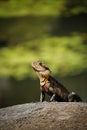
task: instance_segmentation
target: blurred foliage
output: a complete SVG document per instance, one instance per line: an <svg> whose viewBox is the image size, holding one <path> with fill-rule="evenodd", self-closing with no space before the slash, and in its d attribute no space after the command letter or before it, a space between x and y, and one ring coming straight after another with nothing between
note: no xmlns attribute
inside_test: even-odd
<svg viewBox="0 0 87 130"><path fill-rule="evenodd" d="M59 12L63 9L65 1L63 0L56 0L52 1L48 0L19 0L21 1L15 0L7 0L9 1L5 2L2 1L0 5L0 16L18 16L22 15L20 16L26 15L30 15L28 14L33 15L57 15L61 13Z"/></svg>
<svg viewBox="0 0 87 130"><path fill-rule="evenodd" d="M5 16L18 16L22 15L20 16L31 15L57 15L57 16L61 14L62 11L62 13L75 14L83 12L87 12L87 1L85 0L52 0L54 1L46 0L0 0L0 16L4 17Z"/></svg>
<svg viewBox="0 0 87 130"><path fill-rule="evenodd" d="M26 42L25 45L17 45L14 47L7 47L0 50L0 73L1 75L14 76L18 78L23 78L29 75L30 76L32 76L33 72L31 68L31 65L32 61L36 61L39 60L43 61L47 63L54 73L54 74L58 74L63 76L66 75L73 75L81 73L83 71L87 70L87 58L86 53L87 55L87 49L85 45L83 43L83 39L79 36L71 36L70 38L66 37L60 38L56 37L50 38L51 37L43 38L39 39L30 41L31 42Z"/></svg>
<svg viewBox="0 0 87 130"><path fill-rule="evenodd" d="M52 69L53 74L58 74L61 76L71 75L75 75L83 72L87 70L87 27L85 23L84 24L85 18L84 20L85 16L80 19L81 20L75 18L80 14L85 13L87 12L86 6L87 8L87 1L83 0L84 1L78 0L70 0L72 1L66 0L56 0L52 1L48 0L19 0L21 1L15 0L4 0L0 1L0 69L0 75L5 76L12 76L16 78L21 79L25 77L30 77L34 76L34 74L31 65L32 61L35 61L40 60L46 62L48 66ZM62 28L61 28L64 24L66 26ZM66 18L71 18L69 22L69 19ZM67 26L65 23L66 20ZM74 19L73 17L74 15L75 17ZM75 24L76 21L76 26Z"/></svg>

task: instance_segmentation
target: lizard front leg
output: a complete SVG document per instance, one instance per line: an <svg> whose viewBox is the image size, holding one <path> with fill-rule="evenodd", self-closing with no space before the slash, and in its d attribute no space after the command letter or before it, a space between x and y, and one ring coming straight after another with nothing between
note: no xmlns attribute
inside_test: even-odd
<svg viewBox="0 0 87 130"><path fill-rule="evenodd" d="M41 91L40 98L40 102L43 102L45 98L45 92Z"/></svg>
<svg viewBox="0 0 87 130"><path fill-rule="evenodd" d="M56 94L54 93L50 99L50 102L55 101Z"/></svg>

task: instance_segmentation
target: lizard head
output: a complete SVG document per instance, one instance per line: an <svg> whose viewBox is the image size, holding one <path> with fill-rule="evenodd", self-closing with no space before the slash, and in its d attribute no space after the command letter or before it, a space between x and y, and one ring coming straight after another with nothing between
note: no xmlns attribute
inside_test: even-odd
<svg viewBox="0 0 87 130"><path fill-rule="evenodd" d="M51 72L49 68L42 62L36 61L38 62L32 62L32 67L41 81L42 78L44 78L48 79L51 74Z"/></svg>

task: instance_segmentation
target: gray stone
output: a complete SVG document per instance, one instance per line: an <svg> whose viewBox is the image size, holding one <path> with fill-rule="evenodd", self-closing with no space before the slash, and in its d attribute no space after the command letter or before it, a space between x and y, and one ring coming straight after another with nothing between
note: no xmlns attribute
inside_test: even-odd
<svg viewBox="0 0 87 130"><path fill-rule="evenodd" d="M14 106L0 109L0 130L87 130L87 103L69 102L44 102L42 103L39 102L35 103L31 103L27 104L19 105Z"/></svg>

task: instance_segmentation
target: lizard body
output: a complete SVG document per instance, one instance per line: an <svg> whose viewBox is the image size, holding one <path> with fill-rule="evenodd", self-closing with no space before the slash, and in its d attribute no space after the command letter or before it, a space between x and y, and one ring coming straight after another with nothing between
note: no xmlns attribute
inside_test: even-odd
<svg viewBox="0 0 87 130"><path fill-rule="evenodd" d="M38 77L40 81L40 87L41 91L40 100L42 103L45 99L45 93L46 93L51 97L50 100L51 101L67 102L69 101L71 102L78 101L76 102L82 101L80 97L75 93L74 92L70 93L60 82L51 76L51 72L50 70L44 63L40 62L34 62L33 61L32 66Z"/></svg>

